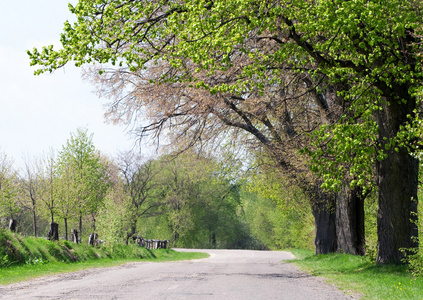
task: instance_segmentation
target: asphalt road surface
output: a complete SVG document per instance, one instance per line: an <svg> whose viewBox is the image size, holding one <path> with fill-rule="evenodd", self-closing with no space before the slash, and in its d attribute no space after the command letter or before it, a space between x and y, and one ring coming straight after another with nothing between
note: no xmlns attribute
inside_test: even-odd
<svg viewBox="0 0 423 300"><path fill-rule="evenodd" d="M232 300L261 299L287 299L304 300L319 299L325 300L336 299L355 299L344 294L333 286L327 284L321 279L313 277L301 272L294 266L283 261L293 258L290 252L270 251L228 250L187 250L181 249L178 251L189 251L206 252L210 254L210 258L190 261L156 263L150 262L136 262L117 267L101 269L94 269L40 278L26 282L4 286L0 286L0 299L135 299L228 299Z"/></svg>

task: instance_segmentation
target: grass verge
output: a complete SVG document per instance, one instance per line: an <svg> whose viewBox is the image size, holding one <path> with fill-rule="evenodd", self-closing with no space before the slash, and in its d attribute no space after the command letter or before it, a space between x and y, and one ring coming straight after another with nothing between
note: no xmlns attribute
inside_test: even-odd
<svg viewBox="0 0 423 300"><path fill-rule="evenodd" d="M321 276L325 278L328 283L335 285L347 294L359 294L363 300L370 299L423 299L423 277L413 277L408 271L407 266L401 265L375 265L369 258L365 257L342 254L314 255L312 251L297 250L290 250L298 259L291 261L300 268L314 276Z"/></svg>
<svg viewBox="0 0 423 300"><path fill-rule="evenodd" d="M108 267L115 266L130 262L143 261L152 261L157 262L185 260L203 258L209 255L205 253L181 252L174 251L170 249L163 249L151 250L135 245L119 245L94 247L86 245L78 245L65 241L52 242L43 238L23 237L18 234L13 234L7 231L0 230L0 284L4 285L27 280L38 277L81 270L91 268Z"/></svg>

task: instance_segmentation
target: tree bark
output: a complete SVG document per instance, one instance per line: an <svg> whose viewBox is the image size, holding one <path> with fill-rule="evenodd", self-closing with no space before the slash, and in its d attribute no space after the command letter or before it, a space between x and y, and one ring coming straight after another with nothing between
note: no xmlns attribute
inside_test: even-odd
<svg viewBox="0 0 423 300"><path fill-rule="evenodd" d="M383 93L386 95L391 92L391 98L389 102L383 105L383 110L377 112L376 117L378 128L378 140L387 157L383 160L376 162L377 182L379 193L378 228L378 250L376 262L381 264L390 263L401 263L404 255L401 249L406 249L418 247L417 238L418 236L417 225L412 221L417 219L417 204L418 174L419 165L418 160L410 155L407 149L400 147L396 149L387 145L391 138L395 138L400 129L400 126L405 124L409 119L409 115L413 116L416 105L416 101L409 95L407 86L397 86L393 88L397 97L392 97L392 89Z"/></svg>
<svg viewBox="0 0 423 300"><path fill-rule="evenodd" d="M82 243L82 212L79 217L79 238L80 238L79 242Z"/></svg>
<svg viewBox="0 0 423 300"><path fill-rule="evenodd" d="M332 192L324 192L316 182L313 189L306 191L310 198L312 211L315 221L316 236L315 238L316 254L326 254L336 252L341 252L356 255L365 255L365 250L364 202L365 197L362 193L361 188L350 189L347 183L340 192L336 193Z"/></svg>
<svg viewBox="0 0 423 300"><path fill-rule="evenodd" d="M417 220L417 199L418 177L418 161L407 153L406 149L402 149L398 152L394 151L389 151L388 158L377 163L379 195L378 226L377 225L378 241L378 250L376 262L381 264L390 263L401 263L405 254L400 250L418 247L417 239L418 235L417 225L410 220Z"/></svg>
<svg viewBox="0 0 423 300"><path fill-rule="evenodd" d="M65 233L65 239L67 242L68 238L68 229L67 218L64 218Z"/></svg>
<svg viewBox="0 0 423 300"><path fill-rule="evenodd" d="M37 235L37 228L36 217L36 213L35 209L32 210L33 218L33 233L36 238Z"/></svg>
<svg viewBox="0 0 423 300"><path fill-rule="evenodd" d="M52 241L59 240L58 225L57 223L53 222L50 225L50 230L48 234L48 239Z"/></svg>
<svg viewBox="0 0 423 300"><path fill-rule="evenodd" d="M312 211L315 221L315 227L316 231L315 242L316 254L326 254L335 252L337 248L336 230L335 217L336 219L335 202L335 198L333 195L329 195L329 196L325 198L321 198L317 200L313 200L312 205Z"/></svg>
<svg viewBox="0 0 423 300"><path fill-rule="evenodd" d="M135 220L132 222L131 229L130 233L127 233L126 240L125 239L125 244L128 245L129 243L129 239L135 235L136 231L136 226L137 220Z"/></svg>
<svg viewBox="0 0 423 300"><path fill-rule="evenodd" d="M362 192L362 189L358 187L352 189L346 184L337 195L336 206L336 227L337 247L337 251L340 252L356 255L365 255L365 224L364 201L365 197Z"/></svg>

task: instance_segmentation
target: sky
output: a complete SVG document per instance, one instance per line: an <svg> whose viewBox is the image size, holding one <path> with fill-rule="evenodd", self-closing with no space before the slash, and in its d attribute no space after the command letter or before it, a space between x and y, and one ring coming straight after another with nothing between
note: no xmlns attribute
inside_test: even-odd
<svg viewBox="0 0 423 300"><path fill-rule="evenodd" d="M94 146L104 154L114 157L119 151L125 151L133 148L135 142L126 131L127 127L109 124L105 123L104 114L105 110L104 106L109 100L99 98L95 93L95 87L81 78L81 70L70 64L52 73L47 73L37 76L33 75L35 68L29 66L29 58L26 51L52 44L60 45L59 40L65 20L74 20L68 9L68 0L19 0L15 1L3 1L0 13L0 151L13 159L18 168L22 167L24 159L31 159L51 150L60 150L72 133L76 132L77 128L86 128L93 136ZM71 1L74 5L77 1Z"/></svg>

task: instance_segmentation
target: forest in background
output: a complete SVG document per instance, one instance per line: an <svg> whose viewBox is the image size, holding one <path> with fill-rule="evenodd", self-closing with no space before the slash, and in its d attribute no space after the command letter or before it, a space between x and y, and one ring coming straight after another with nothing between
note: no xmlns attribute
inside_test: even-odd
<svg viewBox="0 0 423 300"><path fill-rule="evenodd" d="M304 248L313 249L314 231L313 219L306 199L298 188L284 186L278 174L262 173L256 162L241 162L229 154L216 157L191 150L181 153L164 154L154 159L148 159L130 152L120 155L115 159L104 157L97 151L87 130L79 128L68 140L61 150L56 152L52 150L44 156L25 163L25 169L18 172L13 166L13 161L2 154L0 168L0 217L2 227L7 228L11 219L16 221L16 231L25 235L47 237L52 222L59 223L59 237L69 240L71 228L78 230L84 243L88 242L88 235L94 232L106 243L131 243L133 236L171 241L171 247L249 249L265 249Z"/></svg>
<svg viewBox="0 0 423 300"><path fill-rule="evenodd" d="M87 244L89 235L94 232L98 234L100 240L107 244L124 244L133 242L132 236L141 236L147 239L169 240L172 247L200 248L277 250L295 248L314 250L315 227L312 213L307 199L298 187L284 183L284 175L268 169L264 162L250 161L250 165L230 153L222 154L218 158L190 150L183 153L164 154L154 159L147 159L132 152L121 154L115 159L104 157L96 149L86 128L73 133L61 150L56 153L52 151L47 155L26 163L24 171L13 169L13 160L2 154L0 169L0 212L1 228L6 229L13 218L17 223L16 231L24 235L48 238L51 221L59 223L59 238L70 240L69 231L75 227L82 233L81 240ZM366 202L366 254L374 260L377 247L376 219L377 215L377 197L371 194Z"/></svg>

